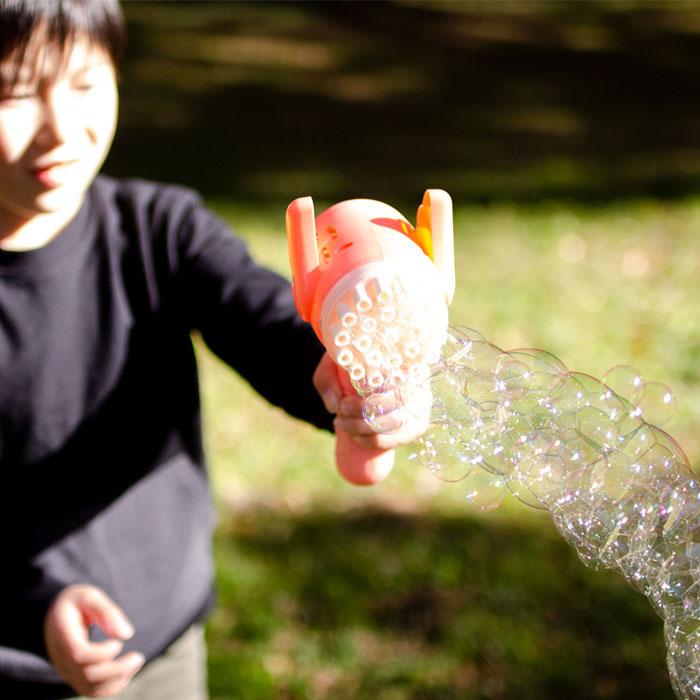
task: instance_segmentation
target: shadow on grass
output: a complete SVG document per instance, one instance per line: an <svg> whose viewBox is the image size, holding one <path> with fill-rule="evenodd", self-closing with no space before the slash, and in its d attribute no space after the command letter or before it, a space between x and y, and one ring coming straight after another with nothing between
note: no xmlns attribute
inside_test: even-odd
<svg viewBox="0 0 700 700"><path fill-rule="evenodd" d="M672 196L696 191L700 181L700 8L692 3L529 2L525 3L434 2L125 2L131 42L123 82L122 127L109 162L110 172L181 181L199 188L206 196L287 201L302 193L332 200L361 195L398 202L415 200L426 186L441 186L461 200L530 199L560 196L595 199L645 195Z"/></svg>
<svg viewBox="0 0 700 700"><path fill-rule="evenodd" d="M234 513L222 524L217 540L220 604L209 628L212 698L399 698L403 699L512 698L673 698L664 662L665 652L661 623L642 596L630 590L615 573L587 571L552 528L489 521L473 517L407 516L386 512L365 511L348 514L318 513L295 517L277 512Z"/></svg>

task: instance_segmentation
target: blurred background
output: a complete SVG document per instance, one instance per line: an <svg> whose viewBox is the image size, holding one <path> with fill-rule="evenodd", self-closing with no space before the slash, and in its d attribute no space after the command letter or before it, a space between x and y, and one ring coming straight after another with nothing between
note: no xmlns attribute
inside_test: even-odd
<svg viewBox="0 0 700 700"><path fill-rule="evenodd" d="M292 198L312 194L318 211L336 201L358 196L385 200L411 219L426 187L444 188L454 199L458 287L450 320L476 328L501 348L540 347L557 355L569 368L601 376L613 365L628 364L674 389L680 409L667 430L681 443L693 465L700 463L700 111L700 5L693 2L441 2L125 2L130 44L123 69L121 127L105 171L191 185L244 237L257 257L289 277L283 214ZM616 573L588 571L556 533L547 515L510 498L488 514L470 509L461 483L444 483L407 460L407 448L388 481L371 489L350 488L333 471L331 438L285 417L262 401L194 338L200 358L212 476L221 518L215 542L221 602L208 627L211 697L252 699L671 698L661 622L644 598L626 586Z"/></svg>

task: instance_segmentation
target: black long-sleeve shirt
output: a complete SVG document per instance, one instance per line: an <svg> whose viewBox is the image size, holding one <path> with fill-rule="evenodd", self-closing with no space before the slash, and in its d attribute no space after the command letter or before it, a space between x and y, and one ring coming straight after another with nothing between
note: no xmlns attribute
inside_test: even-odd
<svg viewBox="0 0 700 700"><path fill-rule="evenodd" d="M56 238L42 248L20 253L0 251L0 558L0 698L61 698L72 694L46 662L42 634L43 615L58 592L70 583L91 583L104 589L125 611L136 627L136 636L125 645L153 658L208 609L212 586L210 539L214 516L209 495L201 436L197 374L190 333L197 329L211 349L249 381L264 397L296 416L328 429L330 420L310 382L323 350L308 326L297 318L287 281L252 262L243 243L187 189L132 180L120 181L98 176L75 219Z"/></svg>

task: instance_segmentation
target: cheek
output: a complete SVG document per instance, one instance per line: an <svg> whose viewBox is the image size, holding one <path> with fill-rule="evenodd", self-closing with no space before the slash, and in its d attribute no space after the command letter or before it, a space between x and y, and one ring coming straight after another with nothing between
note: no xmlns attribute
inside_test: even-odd
<svg viewBox="0 0 700 700"><path fill-rule="evenodd" d="M11 164L19 161L29 148L35 136L36 115L30 104L21 108L12 108L0 107L0 158L4 164Z"/></svg>
<svg viewBox="0 0 700 700"><path fill-rule="evenodd" d="M116 127L118 104L116 93L104 95L103 99L95 100L90 111L91 116L89 129L92 138L96 145L110 145Z"/></svg>

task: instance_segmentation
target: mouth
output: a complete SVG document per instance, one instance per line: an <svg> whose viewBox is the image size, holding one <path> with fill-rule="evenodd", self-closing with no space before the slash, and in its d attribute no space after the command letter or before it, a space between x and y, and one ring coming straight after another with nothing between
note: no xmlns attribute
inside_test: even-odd
<svg viewBox="0 0 700 700"><path fill-rule="evenodd" d="M76 158L69 160L55 161L40 164L30 169L31 175L43 185L49 188L54 188L64 183L70 172L71 167L75 165L78 161Z"/></svg>

